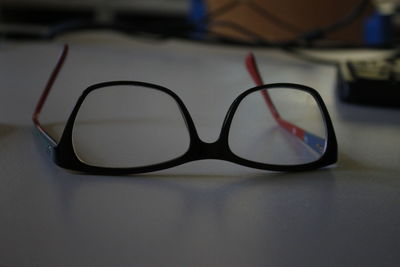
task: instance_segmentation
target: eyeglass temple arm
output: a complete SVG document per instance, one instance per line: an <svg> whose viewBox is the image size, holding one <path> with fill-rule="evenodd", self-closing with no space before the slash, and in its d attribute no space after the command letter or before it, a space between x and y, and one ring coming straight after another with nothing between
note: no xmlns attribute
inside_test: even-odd
<svg viewBox="0 0 400 267"><path fill-rule="evenodd" d="M56 141L47 133L40 123L39 118L41 111L45 103L55 81L63 65L68 53L68 45L64 45L63 50L58 61L51 74L41 95L37 103L34 111L32 116L32 120L39 134L44 140L48 146L52 148L57 145Z"/></svg>
<svg viewBox="0 0 400 267"><path fill-rule="evenodd" d="M322 154L325 146L325 139L322 138L305 130L300 127L285 120L281 117L270 96L267 90L262 90L261 93L264 99L266 104L275 120L279 125L290 133L298 138L318 153ZM251 51L246 57L246 65L247 69L256 85L260 86L264 84L261 76L259 72L257 64L254 56Z"/></svg>

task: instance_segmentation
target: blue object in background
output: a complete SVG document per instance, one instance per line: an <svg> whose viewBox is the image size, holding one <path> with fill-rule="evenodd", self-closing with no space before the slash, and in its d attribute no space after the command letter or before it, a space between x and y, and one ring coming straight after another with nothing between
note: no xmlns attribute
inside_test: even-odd
<svg viewBox="0 0 400 267"><path fill-rule="evenodd" d="M200 38L203 36L203 32L207 29L207 24L206 26L207 21L205 20L207 13L207 8L206 4L204 0L189 0L191 1L190 6L189 16L189 20L198 32L191 37Z"/></svg>
<svg viewBox="0 0 400 267"><path fill-rule="evenodd" d="M383 15L378 13L374 13L373 15L368 18L364 25L364 42L366 45L379 46L383 46L392 44L393 40L393 36L392 15Z"/></svg>

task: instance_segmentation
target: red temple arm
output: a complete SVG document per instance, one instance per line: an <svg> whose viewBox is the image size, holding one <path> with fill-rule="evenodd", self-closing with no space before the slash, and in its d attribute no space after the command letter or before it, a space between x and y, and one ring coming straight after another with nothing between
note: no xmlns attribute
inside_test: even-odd
<svg viewBox="0 0 400 267"><path fill-rule="evenodd" d="M266 89L261 91L264 100L267 105L275 120L278 124L289 132L297 137L317 152L322 153L325 145L325 141L324 139L306 131L303 129L285 120L281 117L270 96ZM250 52L246 58L246 67L249 72L255 83L259 86L264 84L260 75L254 55Z"/></svg>
<svg viewBox="0 0 400 267"><path fill-rule="evenodd" d="M258 69L253 53L250 52L247 56L246 59L246 66L255 83L255 84L259 86L264 84L264 83ZM273 116L275 120L279 123L280 116L267 91L266 90L262 90L261 92L265 101Z"/></svg>
<svg viewBox="0 0 400 267"><path fill-rule="evenodd" d="M48 96L57 77L60 71L67 56L68 52L68 45L64 45L62 53L55 67L52 72L40 97L32 116L33 123L43 136L49 141L52 146L56 145L56 143L54 139L45 131L41 124L39 120L39 116Z"/></svg>

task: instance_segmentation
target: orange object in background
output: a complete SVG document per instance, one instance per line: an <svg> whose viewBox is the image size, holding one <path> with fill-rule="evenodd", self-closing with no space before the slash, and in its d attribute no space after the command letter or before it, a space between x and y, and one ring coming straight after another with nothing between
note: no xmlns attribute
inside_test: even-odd
<svg viewBox="0 0 400 267"><path fill-rule="evenodd" d="M350 13L360 2L360 0L304 0L300 1L294 0L251 0L247 1L236 1L240 3L231 8L227 9L211 19L210 30L217 33L237 39L244 40L252 40L249 36L238 31L219 22L232 22L258 35L263 37L263 39L275 42L291 40L304 33L319 27L323 27L334 23ZM351 23L336 32L327 35L325 40L333 40L341 42L354 43L361 43L363 38L363 22L368 15L371 14L372 8L370 5L361 15ZM210 14L233 0L206 0L209 12ZM258 6L267 11L271 16L261 15ZM279 21L282 23L277 23L273 21Z"/></svg>

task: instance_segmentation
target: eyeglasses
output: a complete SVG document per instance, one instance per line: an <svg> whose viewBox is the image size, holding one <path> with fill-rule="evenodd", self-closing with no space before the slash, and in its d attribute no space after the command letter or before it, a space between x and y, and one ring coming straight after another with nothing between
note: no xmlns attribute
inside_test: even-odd
<svg viewBox="0 0 400 267"><path fill-rule="evenodd" d="M32 118L36 129L45 142L49 153L56 164L64 168L94 174L133 174L150 172L169 168L192 161L204 159L219 159L258 169L277 171L304 171L323 167L337 162L337 143L332 123L324 103L317 91L304 85L288 83L263 84L254 56L250 53L246 58L246 66L257 86L241 93L231 105L226 115L218 140L209 144L200 139L190 114L181 99L172 91L164 87L150 83L134 81L112 81L95 84L87 88L79 98L68 120L58 143L48 134L39 121L39 116L43 106L67 56L69 46L65 45L60 58L54 69L38 102Z"/></svg>

